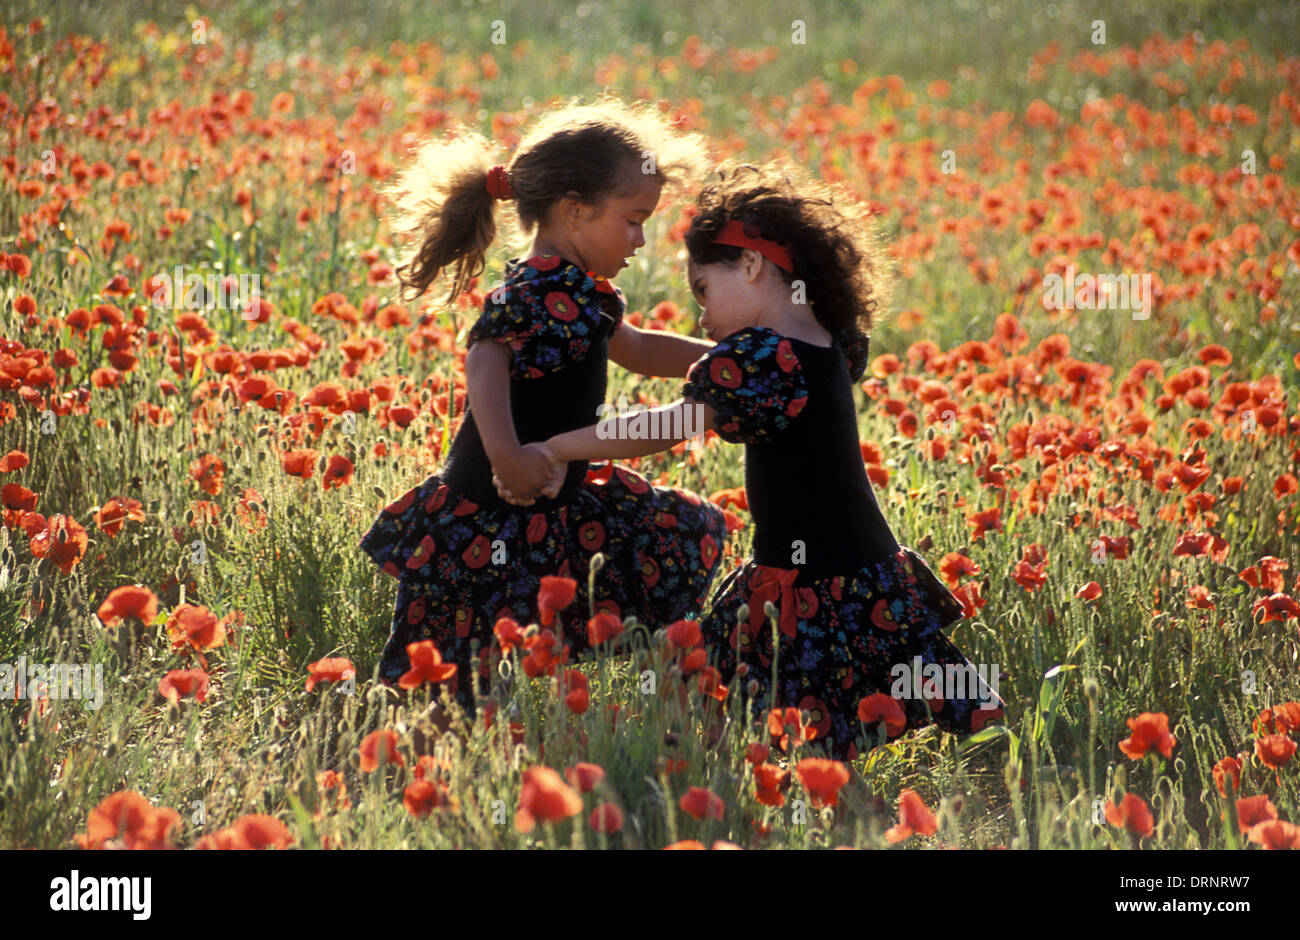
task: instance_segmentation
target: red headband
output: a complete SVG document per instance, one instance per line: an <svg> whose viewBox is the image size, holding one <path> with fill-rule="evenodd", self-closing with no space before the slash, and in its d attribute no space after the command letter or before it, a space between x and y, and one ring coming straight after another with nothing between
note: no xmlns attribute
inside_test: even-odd
<svg viewBox="0 0 1300 940"><path fill-rule="evenodd" d="M787 272L793 274L793 266L788 249L784 246L769 240L747 234L743 222L732 219L721 229L714 243L752 249L760 254Z"/></svg>

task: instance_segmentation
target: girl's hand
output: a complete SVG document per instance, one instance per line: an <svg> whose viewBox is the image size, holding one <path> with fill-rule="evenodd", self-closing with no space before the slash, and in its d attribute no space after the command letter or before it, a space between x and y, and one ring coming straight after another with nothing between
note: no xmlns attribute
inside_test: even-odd
<svg viewBox="0 0 1300 940"><path fill-rule="evenodd" d="M494 469L493 482L502 498L513 505L527 506L532 504L540 494L552 499L562 486L567 470L567 465L547 442L539 442L525 445L519 448L513 459Z"/></svg>

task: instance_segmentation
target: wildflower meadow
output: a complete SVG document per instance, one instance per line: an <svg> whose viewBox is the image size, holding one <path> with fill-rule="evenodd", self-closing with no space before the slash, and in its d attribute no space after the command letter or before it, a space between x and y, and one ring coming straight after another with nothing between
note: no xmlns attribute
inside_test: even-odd
<svg viewBox="0 0 1300 940"><path fill-rule="evenodd" d="M0 747L0 849L725 848L1263 850L1300 848L1300 407L1300 313L1300 13L1286 4L883 3L653 5L637 0L560 4L261 4L232 0L204 5L9 3L0 39ZM625 622L572 602L573 581L546 582L548 624L502 624L484 640L496 682L470 715L443 696L449 668L431 642L395 691L376 680L397 586L356 548L375 514L438 468L465 409L465 334L520 240L500 242L468 295L401 301L383 189L419 142L458 126L478 129L509 155L527 120L566 99L606 92L654 101L678 126L705 134L717 159L786 157L853 192L879 216L899 278L857 395L863 462L894 533L926 556L965 608L950 636L996 682L1009 714L963 740L933 727L898 735L892 698L863 699L858 716L878 745L847 763L826 758L817 739L828 720L814 698L755 709L743 676L720 684L694 624ZM683 245L689 199L661 204L634 261L618 278L634 326L697 335ZM694 490L727 511L723 571L750 548L742 453L709 433L700 445L626 462L653 482ZM654 405L678 398L680 384L610 368L609 398ZM563 629L590 631L598 656L566 656ZM727 705L716 744L704 722L710 700ZM445 733L429 716L440 698L458 721Z"/></svg>

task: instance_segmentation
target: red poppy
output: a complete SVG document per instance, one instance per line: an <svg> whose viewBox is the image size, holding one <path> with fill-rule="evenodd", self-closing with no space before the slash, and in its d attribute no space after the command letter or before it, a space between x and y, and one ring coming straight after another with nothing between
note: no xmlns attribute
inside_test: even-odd
<svg viewBox="0 0 1300 940"><path fill-rule="evenodd" d="M1278 818L1277 810L1266 794L1250 797L1237 798L1235 804L1240 832L1247 833L1257 824Z"/></svg>
<svg viewBox="0 0 1300 940"><path fill-rule="evenodd" d="M62 514L51 516L44 528L29 540L29 549L35 558L48 558L66 574L70 574L72 570L83 558L88 545L87 531L74 519Z"/></svg>
<svg viewBox="0 0 1300 940"><path fill-rule="evenodd" d="M1108 801L1105 806L1105 816L1109 824L1118 828L1125 828L1138 836L1149 837L1154 834L1154 818L1146 802L1132 793L1126 793L1119 806Z"/></svg>
<svg viewBox="0 0 1300 940"><path fill-rule="evenodd" d="M597 646L615 638L623 632L624 627L623 623L618 617L602 613L590 619L588 625L588 633L589 641L592 646Z"/></svg>
<svg viewBox="0 0 1300 940"><path fill-rule="evenodd" d="M1215 784L1221 795L1225 797L1229 795L1227 791L1227 782L1230 777L1232 791L1236 792L1239 786L1242 766L1240 761L1236 757L1229 756L1223 758L1213 766L1212 773Z"/></svg>
<svg viewBox="0 0 1300 940"><path fill-rule="evenodd" d="M1297 743L1285 734L1280 733L1258 737L1255 743L1255 752L1260 761L1272 770L1278 770L1292 758L1297 748Z"/></svg>
<svg viewBox="0 0 1300 940"><path fill-rule="evenodd" d="M323 478L323 486L326 490L341 487L351 483L355 469L352 461L341 455L330 456Z"/></svg>
<svg viewBox="0 0 1300 940"><path fill-rule="evenodd" d="M121 623L124 619L131 618L138 620L147 625L152 623L157 616L159 601L150 589L134 586L125 586L113 590L99 608L96 614L106 627L111 628Z"/></svg>
<svg viewBox="0 0 1300 940"><path fill-rule="evenodd" d="M537 821L557 822L581 812L583 805L581 796L561 778L555 770L544 766L537 766L524 771L520 797L515 819L516 829L521 832L533 831Z"/></svg>
<svg viewBox="0 0 1300 940"><path fill-rule="evenodd" d="M355 677L356 669L348 658L325 658L309 664L309 677L306 682L306 691L312 691L317 684L324 681L339 682Z"/></svg>
<svg viewBox="0 0 1300 940"><path fill-rule="evenodd" d="M209 675L202 669L197 668L190 670L169 670L159 682L158 691L165 698L174 703L179 701L180 697L193 695L196 701L201 703L205 701L209 684Z"/></svg>
<svg viewBox="0 0 1300 940"><path fill-rule="evenodd" d="M197 651L201 651L218 647L224 644L226 637L226 631L224 626L215 615L203 607L186 603L177 607L167 621L167 629L172 638L172 649L179 650L189 647Z"/></svg>
<svg viewBox="0 0 1300 940"><path fill-rule="evenodd" d="M707 817L720 820L724 817L725 805L722 799L709 789L702 787L691 787L679 802L679 807L685 812L697 820L701 820Z"/></svg>
<svg viewBox="0 0 1300 940"><path fill-rule="evenodd" d="M891 738L902 734L906 728L907 719L904 710L896 699L884 693L876 693L859 700L857 715L865 725L874 725L881 721L885 723L887 737Z"/></svg>
<svg viewBox="0 0 1300 940"><path fill-rule="evenodd" d="M372 772L378 768L381 762L405 766L405 759L397 749L398 739L396 732L390 729L381 729L373 732L363 739L359 748L360 758L360 770L367 773Z"/></svg>
<svg viewBox="0 0 1300 940"><path fill-rule="evenodd" d="M621 811L613 804L607 802L599 805L589 814L588 825L595 831L608 834L616 833L622 829L624 821Z"/></svg>
<svg viewBox="0 0 1300 940"><path fill-rule="evenodd" d="M888 842L893 843L901 842L914 835L931 836L937 834L938 826L936 818L916 792L910 789L905 789L900 793L898 806L899 816L899 823L887 830L885 835Z"/></svg>
<svg viewBox="0 0 1300 940"><path fill-rule="evenodd" d="M543 575L538 594L538 604L541 626L550 626L554 619L555 614L569 606L575 598L577 582L570 578Z"/></svg>
<svg viewBox="0 0 1300 940"><path fill-rule="evenodd" d="M436 683L444 681L455 675L458 667L454 664L443 663L442 656L431 639L408 644L406 648L411 668L398 679L399 688L413 689L426 682Z"/></svg>
<svg viewBox="0 0 1300 940"><path fill-rule="evenodd" d="M780 807L784 805L785 799L782 790L788 779L788 772L768 763L758 763L754 768L756 795L757 799L761 804Z"/></svg>
<svg viewBox="0 0 1300 940"><path fill-rule="evenodd" d="M596 764L587 762L580 762L565 772L565 778L581 792L591 792L606 776L602 767Z"/></svg>
<svg viewBox="0 0 1300 940"><path fill-rule="evenodd" d="M1156 749L1166 758L1170 757L1177 740L1169 731L1168 716L1164 713L1143 713L1134 718L1125 719L1131 731L1131 735L1119 743L1120 750L1127 756L1134 760L1141 759L1149 750Z"/></svg>
<svg viewBox="0 0 1300 940"><path fill-rule="evenodd" d="M804 758L795 766L800 779L808 793L813 808L837 805L838 792L849 779L849 773L844 764L838 761L816 758Z"/></svg>
<svg viewBox="0 0 1300 940"><path fill-rule="evenodd" d="M1271 820L1257 824L1251 828L1248 837L1249 841L1259 844L1265 850L1300 849L1300 828L1288 822L1280 820Z"/></svg>

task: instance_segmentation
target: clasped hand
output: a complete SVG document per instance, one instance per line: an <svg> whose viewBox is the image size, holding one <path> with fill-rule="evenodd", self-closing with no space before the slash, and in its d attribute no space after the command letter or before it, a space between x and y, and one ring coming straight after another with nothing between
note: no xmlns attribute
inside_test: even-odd
<svg viewBox="0 0 1300 940"><path fill-rule="evenodd" d="M493 483L502 499L513 505L524 506L531 505L539 495L554 499L564 482L568 467L547 441L522 445L515 459L505 466L494 468Z"/></svg>

